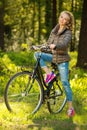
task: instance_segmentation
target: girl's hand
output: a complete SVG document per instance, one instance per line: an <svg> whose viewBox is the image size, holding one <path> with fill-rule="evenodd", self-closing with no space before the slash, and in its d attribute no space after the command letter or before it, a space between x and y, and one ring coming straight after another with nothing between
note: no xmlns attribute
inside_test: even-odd
<svg viewBox="0 0 87 130"><path fill-rule="evenodd" d="M55 45L54 44L50 44L50 49L52 49L52 51L55 47Z"/></svg>
<svg viewBox="0 0 87 130"><path fill-rule="evenodd" d="M31 48L33 50L38 50L39 48L38 47L33 45Z"/></svg>

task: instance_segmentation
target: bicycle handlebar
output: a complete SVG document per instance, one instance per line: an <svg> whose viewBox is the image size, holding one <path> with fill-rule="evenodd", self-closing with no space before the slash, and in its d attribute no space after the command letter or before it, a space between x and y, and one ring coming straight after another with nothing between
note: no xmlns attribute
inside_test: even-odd
<svg viewBox="0 0 87 130"><path fill-rule="evenodd" d="M33 45L33 47L32 45L30 49L32 50L36 50L39 51L37 50L44 52L48 51L48 48L50 50L49 44L48 46L44 45L39 45L37 46Z"/></svg>
<svg viewBox="0 0 87 130"><path fill-rule="evenodd" d="M40 45L36 46L34 45L30 48L33 50L38 50L36 51L40 50L39 51L52 54L51 50L49 46L48 44L48 46L44 45L42 46ZM58 70L57 67L56 63L51 63L51 65L53 69ZM48 50L49 50L49 51L48 52Z"/></svg>

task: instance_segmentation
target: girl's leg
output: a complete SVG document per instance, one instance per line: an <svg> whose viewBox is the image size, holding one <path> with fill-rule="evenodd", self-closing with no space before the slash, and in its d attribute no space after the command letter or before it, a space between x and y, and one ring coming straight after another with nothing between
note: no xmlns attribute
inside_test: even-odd
<svg viewBox="0 0 87 130"><path fill-rule="evenodd" d="M49 68L47 67L46 62L47 62L51 63L52 61L52 54L44 53L36 52L35 54L35 58L39 58L37 57L41 55L40 64L43 69L47 75L48 74L51 72Z"/></svg>
<svg viewBox="0 0 87 130"><path fill-rule="evenodd" d="M72 92L69 81L69 68L68 70L69 63L67 62L59 64L58 63L58 68L60 75L61 81L63 85L67 98L69 110L73 108L72 101Z"/></svg>
<svg viewBox="0 0 87 130"><path fill-rule="evenodd" d="M35 55L36 59L39 55L41 55L40 64L43 70L44 70L46 74L46 78L45 83L48 83L52 81L56 76L52 71L51 73L51 70L47 67L45 62L47 62L51 63L52 61L52 56L53 58L52 54L44 53L35 53Z"/></svg>
<svg viewBox="0 0 87 130"><path fill-rule="evenodd" d="M69 72L68 68L68 64L70 63L66 62L64 63L62 63L58 64L58 68L60 75L61 81L63 85L64 89L66 93L67 99L68 101L72 101L72 92L69 81L69 73L67 72Z"/></svg>

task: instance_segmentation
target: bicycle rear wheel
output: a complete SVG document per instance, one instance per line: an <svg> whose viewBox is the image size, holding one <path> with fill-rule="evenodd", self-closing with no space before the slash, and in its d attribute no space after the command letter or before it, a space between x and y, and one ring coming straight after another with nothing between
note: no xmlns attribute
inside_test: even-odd
<svg viewBox="0 0 87 130"><path fill-rule="evenodd" d="M33 78L31 77L31 73L27 71L22 71L24 72L19 72L14 75L8 82L6 86L4 95L5 101L5 105L6 103L7 109L11 112L17 112L24 111L26 113L30 114L34 114L40 107L42 103L43 99L43 90L40 82L37 78Z"/></svg>
<svg viewBox="0 0 87 130"><path fill-rule="evenodd" d="M62 86L61 83L60 83L56 81L54 81L48 95L49 95L49 98L47 102L48 109L50 113L56 114L62 111L66 103L66 96Z"/></svg>

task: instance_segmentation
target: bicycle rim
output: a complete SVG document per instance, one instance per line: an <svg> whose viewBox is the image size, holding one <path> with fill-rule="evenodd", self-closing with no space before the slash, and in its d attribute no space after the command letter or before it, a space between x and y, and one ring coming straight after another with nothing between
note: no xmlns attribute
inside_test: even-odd
<svg viewBox="0 0 87 130"><path fill-rule="evenodd" d="M42 103L43 97L43 91L40 83L38 79L34 78L36 79L31 78L31 73L30 73L26 71L22 72L20 72L14 75L8 82L6 87L4 96L5 100L5 105L6 103L7 109L11 112L17 112L17 113L22 111L23 112L30 114L32 114L36 113L38 109L39 109Z"/></svg>
<svg viewBox="0 0 87 130"><path fill-rule="evenodd" d="M49 91L49 98L47 102L48 109L50 113L56 114L62 111L66 103L66 96L64 91L60 84L58 83L58 85L56 84L56 82L53 83L53 85L50 91ZM61 87L61 90L58 88ZM62 91L61 90L62 90Z"/></svg>

